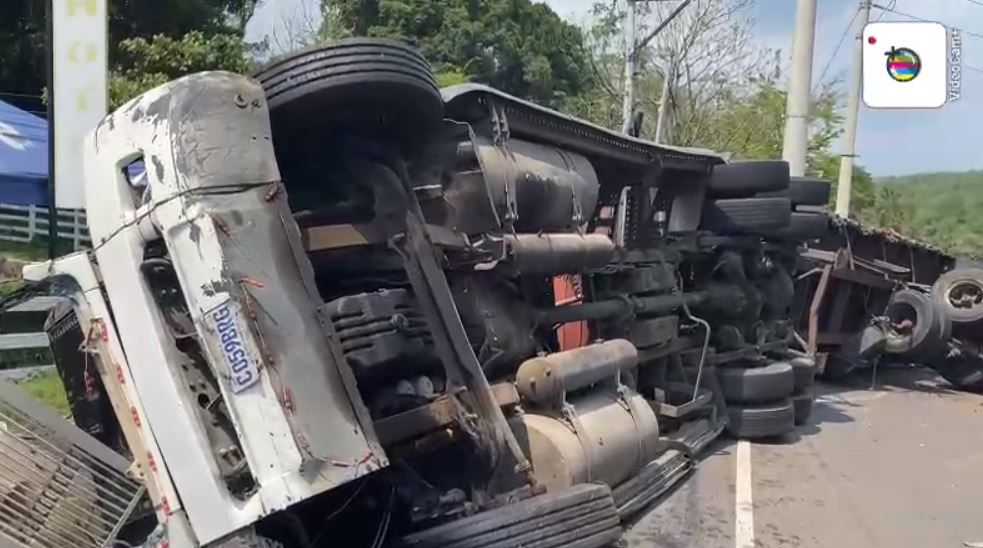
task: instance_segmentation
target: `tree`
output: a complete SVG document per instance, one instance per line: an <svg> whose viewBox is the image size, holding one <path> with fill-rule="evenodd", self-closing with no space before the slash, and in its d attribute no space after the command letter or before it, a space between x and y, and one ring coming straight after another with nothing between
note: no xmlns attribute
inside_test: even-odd
<svg viewBox="0 0 983 548"><path fill-rule="evenodd" d="M754 0L695 0L640 52L636 82L636 110L644 113L643 133L652 136L660 112L663 84L668 77L667 142L678 145L703 147L729 154L735 158L758 159L779 158L782 153L786 100L779 52L754 46L754 27L749 15ZM570 103L577 114L614 129L621 125L620 102L622 98L625 7L623 2L596 2L592 12L593 18L585 33L596 84L593 90ZM842 120L837 109L841 98L833 81L818 87L813 103L810 154L812 160L825 153L839 134ZM650 27L667 17L672 6L639 3L643 23L639 33L643 37Z"/></svg>
<svg viewBox="0 0 983 548"><path fill-rule="evenodd" d="M0 62L0 99L26 110L39 111L43 108L39 97L45 81L45 11L43 3L27 0L2 0L0 4Z"/></svg>
<svg viewBox="0 0 983 548"><path fill-rule="evenodd" d="M346 35L387 37L415 43L439 74L463 75L468 80L485 83L514 95L557 106L566 98L582 92L591 84L582 34L577 27L565 22L547 6L527 0L322 0L325 25Z"/></svg>
<svg viewBox="0 0 983 548"><path fill-rule="evenodd" d="M134 73L134 50L126 48L125 43L133 39L153 41L156 36L179 38L192 31L199 31L210 37L217 35L236 36L241 41L245 25L262 0L160 0L151 2L144 0L110 0L108 22L110 67L117 73ZM0 95L4 99L32 110L39 110L41 106L38 100L46 83L45 67L46 63L45 12L44 3L36 0L0 0L0 68L0 93L13 93L18 95ZM130 83L138 81L149 82L157 77L130 78ZM130 85L131 90L143 91L143 86ZM232 38L218 40L221 45ZM117 97L122 87L117 86ZM34 96L24 98L19 95Z"/></svg>
<svg viewBox="0 0 983 548"><path fill-rule="evenodd" d="M109 27L111 52L117 51L113 46L127 39L136 38L149 39L158 35L177 37L193 31L198 31L208 34L219 34L234 33L242 36L247 23L262 0L161 0L150 2L143 0L111 0L109 7Z"/></svg>
<svg viewBox="0 0 983 548"><path fill-rule="evenodd" d="M878 225L878 216L875 209L877 189L872 176L866 169L859 165L854 164L851 191L851 216ZM832 181L831 196L831 205L834 205L837 191L840 165L840 157L829 153L821 153L811 160L809 167L809 175L823 178Z"/></svg>
<svg viewBox="0 0 983 548"><path fill-rule="evenodd" d="M198 31L192 31L177 39L166 35L158 35L150 39L136 38L125 40L119 44L121 66L127 68L114 71L110 79L110 98L111 108L115 108L138 94L182 75L205 70L225 70L242 73L247 72L251 64L248 47L239 36L232 34L217 34L208 36Z"/></svg>
<svg viewBox="0 0 983 548"><path fill-rule="evenodd" d="M874 223L881 227L891 229L900 233L912 234L913 211L910 204L903 204L900 193L890 186L882 185L877 190L876 199L871 217Z"/></svg>

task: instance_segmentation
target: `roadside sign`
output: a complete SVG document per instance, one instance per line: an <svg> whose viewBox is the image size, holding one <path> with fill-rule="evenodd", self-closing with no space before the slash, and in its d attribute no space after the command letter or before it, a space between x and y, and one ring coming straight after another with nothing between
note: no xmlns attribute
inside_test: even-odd
<svg viewBox="0 0 983 548"><path fill-rule="evenodd" d="M49 94L53 101L54 171L49 176L54 175L56 204L59 208L82 209L85 205L82 175L83 171L82 145L85 137L100 122L107 112L107 0L51 0L53 80Z"/></svg>

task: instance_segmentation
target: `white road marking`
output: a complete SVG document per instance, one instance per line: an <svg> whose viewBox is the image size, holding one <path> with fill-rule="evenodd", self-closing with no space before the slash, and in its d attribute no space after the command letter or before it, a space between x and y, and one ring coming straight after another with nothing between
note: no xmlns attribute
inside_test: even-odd
<svg viewBox="0 0 983 548"><path fill-rule="evenodd" d="M816 403L856 405L869 402L880 399L888 395L888 392L882 391L865 391L861 392L855 392L839 394L830 394L816 397Z"/></svg>
<svg viewBox="0 0 983 548"><path fill-rule="evenodd" d="M752 485L751 474L751 444L747 441L742 440L737 442L736 455L736 464L735 491L736 495L735 516L735 548L755 548L753 516Z"/></svg>

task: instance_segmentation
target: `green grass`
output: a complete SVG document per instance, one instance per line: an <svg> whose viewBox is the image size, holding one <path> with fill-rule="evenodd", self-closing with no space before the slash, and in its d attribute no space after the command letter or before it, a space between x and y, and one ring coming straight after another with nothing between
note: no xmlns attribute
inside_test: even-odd
<svg viewBox="0 0 983 548"><path fill-rule="evenodd" d="M13 293L24 286L24 282L21 280L0 280L0 297L4 297L9 295Z"/></svg>
<svg viewBox="0 0 983 548"><path fill-rule="evenodd" d="M25 243L18 242L0 241L0 257L4 257L26 261L37 261L44 260L48 258L47 242L38 239L31 242Z"/></svg>
<svg viewBox="0 0 983 548"><path fill-rule="evenodd" d="M57 373L46 373L18 382L17 386L31 397L41 403L53 409L60 415L64 416L70 414L70 409L65 391L61 380Z"/></svg>
<svg viewBox="0 0 983 548"><path fill-rule="evenodd" d="M4 257L24 261L43 261L48 259L48 246L47 239L38 237L29 242L15 242L0 240L0 257ZM56 256L68 254L74 251L72 242L68 240L59 238L56 244Z"/></svg>

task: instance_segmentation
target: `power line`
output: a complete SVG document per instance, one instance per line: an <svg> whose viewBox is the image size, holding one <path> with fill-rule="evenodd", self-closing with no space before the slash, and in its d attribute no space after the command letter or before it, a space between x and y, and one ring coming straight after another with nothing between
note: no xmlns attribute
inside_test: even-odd
<svg viewBox="0 0 983 548"><path fill-rule="evenodd" d="M873 3L873 7L915 20L925 22L937 22L917 16L902 12L893 8L879 5ZM947 25L943 25L949 28L980 39L983 39L983 34L976 33L959 28Z"/></svg>
<svg viewBox="0 0 983 548"><path fill-rule="evenodd" d="M844 30L831 55L827 61L816 83L821 83L831 65L834 60L846 37L852 28L854 22L860 12L859 8L854 14Z"/></svg>
<svg viewBox="0 0 983 548"><path fill-rule="evenodd" d="M969 2L976 5L983 6L983 2L982 2L979 0L966 0Z"/></svg>
<svg viewBox="0 0 983 548"><path fill-rule="evenodd" d="M880 21L887 12L886 11L882 11L874 21L875 22L876 22ZM889 5L888 8L893 10L896 6L897 0L891 0Z"/></svg>

